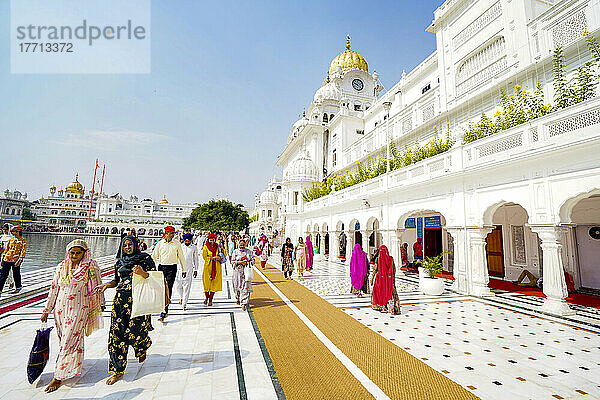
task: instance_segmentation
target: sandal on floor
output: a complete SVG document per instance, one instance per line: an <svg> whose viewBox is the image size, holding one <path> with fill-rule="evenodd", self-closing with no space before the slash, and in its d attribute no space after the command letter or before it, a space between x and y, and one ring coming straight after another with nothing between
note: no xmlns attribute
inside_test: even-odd
<svg viewBox="0 0 600 400"><path fill-rule="evenodd" d="M61 381L54 378L53 379L50 384L46 387L44 391L47 393L53 392L57 390L61 385L62 383Z"/></svg>
<svg viewBox="0 0 600 400"><path fill-rule="evenodd" d="M122 378L123 374L124 373L114 373L106 382L107 385L112 385Z"/></svg>

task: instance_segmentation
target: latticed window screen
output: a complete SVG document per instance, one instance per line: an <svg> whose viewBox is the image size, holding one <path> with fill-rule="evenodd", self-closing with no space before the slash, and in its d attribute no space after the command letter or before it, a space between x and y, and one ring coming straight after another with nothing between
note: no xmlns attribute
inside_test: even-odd
<svg viewBox="0 0 600 400"><path fill-rule="evenodd" d="M463 44L486 26L497 18L502 14L502 8L500 2L496 2L496 3L478 17L471 23L461 30L453 39L453 46L456 48Z"/></svg>
<svg viewBox="0 0 600 400"><path fill-rule="evenodd" d="M431 104L424 106L422 109L423 122L427 121L433 118L434 116L434 105L432 102Z"/></svg>
<svg viewBox="0 0 600 400"><path fill-rule="evenodd" d="M552 35L554 46L566 46L582 37L583 33L587 28L587 23L585 13L585 9L579 11L564 21L560 23L552 29Z"/></svg>
<svg viewBox="0 0 600 400"><path fill-rule="evenodd" d="M508 150L518 147L522 145L522 131L504 138L496 140L488 144L477 147L479 157L483 157Z"/></svg>
<svg viewBox="0 0 600 400"><path fill-rule="evenodd" d="M412 129L412 117L407 117L409 118L405 118L402 122L402 133L404 133L404 134L411 131Z"/></svg>
<svg viewBox="0 0 600 400"><path fill-rule="evenodd" d="M576 116L553 124L549 126L549 136L552 137L568 132L578 129L593 125L600 123L600 110L594 110L589 112L581 114Z"/></svg>

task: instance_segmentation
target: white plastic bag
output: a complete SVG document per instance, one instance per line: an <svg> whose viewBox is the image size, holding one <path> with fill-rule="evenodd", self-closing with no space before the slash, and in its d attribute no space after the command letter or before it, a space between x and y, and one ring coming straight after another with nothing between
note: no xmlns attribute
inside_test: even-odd
<svg viewBox="0 0 600 400"><path fill-rule="evenodd" d="M251 282L253 280L254 276L253 268L251 264L249 264L244 267L244 277L245 281L249 281Z"/></svg>
<svg viewBox="0 0 600 400"><path fill-rule="evenodd" d="M145 279L137 274L133 274L132 283L132 307L131 318L150 314L163 312L165 307L165 281L163 272L159 271L148 271L149 277Z"/></svg>

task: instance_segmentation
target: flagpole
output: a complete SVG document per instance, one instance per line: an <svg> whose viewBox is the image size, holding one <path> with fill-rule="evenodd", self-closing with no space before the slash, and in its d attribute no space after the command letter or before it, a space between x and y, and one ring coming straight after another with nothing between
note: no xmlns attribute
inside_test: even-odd
<svg viewBox="0 0 600 400"><path fill-rule="evenodd" d="M103 193L103 184L105 172L105 164L103 165L102 178L101 182L100 195L104 194Z"/></svg>
<svg viewBox="0 0 600 400"><path fill-rule="evenodd" d="M92 205L94 194L95 185L96 175L97 170L99 166L98 164L98 160L96 160L94 174L93 182L90 199L90 203L88 217L88 221L91 221L91 215Z"/></svg>

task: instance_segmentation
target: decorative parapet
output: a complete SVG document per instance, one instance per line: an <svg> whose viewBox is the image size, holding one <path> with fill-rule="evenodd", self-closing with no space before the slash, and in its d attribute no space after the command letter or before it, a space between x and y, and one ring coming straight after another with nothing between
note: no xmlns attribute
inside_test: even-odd
<svg viewBox="0 0 600 400"><path fill-rule="evenodd" d="M551 31L554 48L559 46L564 47L572 43L581 38L583 34L587 29L587 22L585 12L585 8L577 12L562 22L553 27Z"/></svg>
<svg viewBox="0 0 600 400"><path fill-rule="evenodd" d="M453 39L453 46L455 49L459 47L484 28L497 18L502 15L502 7L500 2L498 1L484 12L472 22L468 25L456 35Z"/></svg>
<svg viewBox="0 0 600 400"><path fill-rule="evenodd" d="M593 125L600 124L600 110L597 109L586 112L580 114L554 123L548 126L549 136L552 137L560 135L564 133L568 132L585 127Z"/></svg>
<svg viewBox="0 0 600 400"><path fill-rule="evenodd" d="M600 98L597 97L526 123L465 145L456 145L448 151L355 185L304 204L304 212L315 212L327 207L339 205L341 201L356 200L384 193L385 191L414 184L420 184L433 178L462 172L468 169L496 162L502 162L517 157L524 159L529 156L538 157L541 152L553 152L581 141L600 140L600 130L592 128L600 125ZM576 130L578 134L567 134Z"/></svg>
<svg viewBox="0 0 600 400"><path fill-rule="evenodd" d="M586 131L581 130L600 124L600 98L594 98L589 100L556 112L473 142L463 147L465 166L471 166L496 160L497 158L506 159L516 155L525 156L528 152L542 150L549 151L555 147L565 145L596 136L600 137L599 131L590 129ZM566 133L578 131L582 134L572 135L565 135Z"/></svg>

